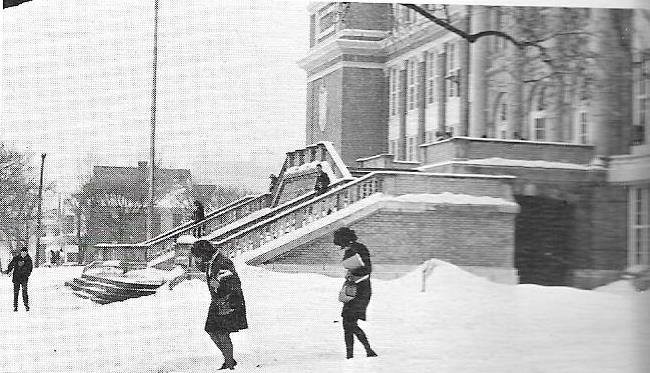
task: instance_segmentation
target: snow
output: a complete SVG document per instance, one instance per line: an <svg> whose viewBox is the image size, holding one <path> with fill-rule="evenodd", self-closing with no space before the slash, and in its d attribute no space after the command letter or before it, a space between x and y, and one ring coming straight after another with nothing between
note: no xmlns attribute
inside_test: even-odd
<svg viewBox="0 0 650 373"><path fill-rule="evenodd" d="M500 372L642 372L642 354L649 346L648 320L642 314L650 304L650 292L617 294L560 287L496 284L470 274L448 263L434 260L399 279L390 281L373 280L373 296L368 312L368 321L360 323L380 357L367 359L356 342L356 358L345 360L340 317L341 305L336 299L342 280L315 274L276 273L261 268L238 265L246 298L250 329L232 334L239 371L279 372ZM102 306L74 296L62 283L81 273L81 267L36 268L30 281L31 312L11 312L11 283L8 277L1 277L0 297L5 303L0 309L0 372L203 372L216 370L222 363L221 355L203 330L210 297L205 283L198 280L184 281L171 291L164 285L157 294ZM421 292L423 268L430 268L425 292Z"/></svg>
<svg viewBox="0 0 650 373"><path fill-rule="evenodd" d="M556 162L537 160L527 160L507 159L495 157L493 158L474 159L462 161L451 161L422 166L417 170L425 171L431 168L443 165L450 164L486 165L491 166L521 167L532 168L564 169L577 170L587 170L591 169L589 165L571 163L561 162Z"/></svg>
<svg viewBox="0 0 650 373"><path fill-rule="evenodd" d="M451 204L478 205L503 205L515 207L519 205L515 202L506 200L507 199L482 196L476 196L446 192L438 194L408 194L388 199L389 200L414 203L428 203Z"/></svg>

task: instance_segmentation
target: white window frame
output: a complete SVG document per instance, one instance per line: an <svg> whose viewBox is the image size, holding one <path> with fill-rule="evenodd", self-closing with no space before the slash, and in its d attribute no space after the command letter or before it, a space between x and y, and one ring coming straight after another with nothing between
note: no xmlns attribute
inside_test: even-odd
<svg viewBox="0 0 650 373"><path fill-rule="evenodd" d="M534 95L531 102L530 125L531 131L531 135L534 141L548 141L548 126L546 122L547 117L546 112L547 103L546 100L546 86L542 86L534 91ZM542 138L538 135L542 132ZM543 126L539 126L540 122Z"/></svg>
<svg viewBox="0 0 650 373"><path fill-rule="evenodd" d="M427 57L426 66L427 86L426 97L427 95L426 102L429 104L436 102L436 92L435 90L436 86L435 82L436 78L436 65L435 63L437 51L433 50L426 53L426 59Z"/></svg>
<svg viewBox="0 0 650 373"><path fill-rule="evenodd" d="M389 105L390 115L394 116L398 114L398 109L399 89L399 71L396 67L391 67L389 71Z"/></svg>
<svg viewBox="0 0 650 373"><path fill-rule="evenodd" d="M414 159L414 149L415 141L414 137L408 137L407 140L407 161L413 161Z"/></svg>
<svg viewBox="0 0 650 373"><path fill-rule="evenodd" d="M459 96L458 81L459 76L458 55L458 49L457 43L454 41L448 43L447 52L447 69L446 76L447 92L447 97L455 97Z"/></svg>
<svg viewBox="0 0 650 373"><path fill-rule="evenodd" d="M397 157L398 149L398 140L394 139L393 140L389 140L389 154L391 154Z"/></svg>
<svg viewBox="0 0 650 373"><path fill-rule="evenodd" d="M575 138L577 143L582 144L588 144L589 140L589 127L588 120L589 116L587 110L582 109L577 112L576 134Z"/></svg>
<svg viewBox="0 0 650 373"><path fill-rule="evenodd" d="M494 136L501 139L508 139L508 116L507 109L508 111L507 100L507 93L500 93L499 99L495 108L494 118L495 128L495 132Z"/></svg>
<svg viewBox="0 0 650 373"><path fill-rule="evenodd" d="M417 105L416 105L417 85L416 63L415 59L410 59L406 61L407 69L407 111L410 111L416 109Z"/></svg>
<svg viewBox="0 0 650 373"><path fill-rule="evenodd" d="M650 194L650 186L646 185L644 186L634 186L629 188L628 201L629 220L628 263L630 266L637 265L650 265L649 253L650 229L650 224L649 220L650 210L649 202Z"/></svg>
<svg viewBox="0 0 650 373"><path fill-rule="evenodd" d="M334 12L339 13L339 3L331 3L319 9L316 13L315 22L315 37L317 42L335 30L338 24L338 14L335 16L337 17L330 26L324 29L320 30L321 19L330 14Z"/></svg>
<svg viewBox="0 0 650 373"><path fill-rule="evenodd" d="M650 58L648 57L642 59L638 69L636 69L634 109L634 116L633 121L634 125L642 127L644 135L640 143L643 144L647 143L647 136L650 124ZM639 145L638 143L634 145Z"/></svg>

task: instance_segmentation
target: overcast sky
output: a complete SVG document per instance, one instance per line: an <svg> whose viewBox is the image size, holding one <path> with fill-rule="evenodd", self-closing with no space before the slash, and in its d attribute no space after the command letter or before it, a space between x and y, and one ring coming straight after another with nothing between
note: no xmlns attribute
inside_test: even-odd
<svg viewBox="0 0 650 373"><path fill-rule="evenodd" d="M240 184L259 189L266 188L269 173L279 171L286 152L304 146L305 98L305 74L295 63L308 52L308 17L305 2L260 1L160 0L158 57L157 158L164 167L190 168L195 182ZM46 152L46 180L55 182L60 190L72 191L83 176L91 174L91 165L136 165L138 160L148 160L152 74L154 0L34 0L2 11L3 37L2 119L0 123L0 140L20 151L29 152L37 165L40 153Z"/></svg>

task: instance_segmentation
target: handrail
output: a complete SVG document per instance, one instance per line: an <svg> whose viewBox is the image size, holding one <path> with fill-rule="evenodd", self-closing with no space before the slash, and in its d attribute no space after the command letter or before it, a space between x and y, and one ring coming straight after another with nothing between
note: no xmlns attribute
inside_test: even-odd
<svg viewBox="0 0 650 373"><path fill-rule="evenodd" d="M261 199L267 198L268 194L261 194L259 195L248 195L236 201L212 211L202 221L192 221L181 225L150 239L139 243L127 244L102 243L95 245L95 247L106 248L131 247L150 247L169 238L173 238L185 232L194 230L198 227L207 225L212 221L220 217L224 214L230 212L234 209L256 202Z"/></svg>
<svg viewBox="0 0 650 373"><path fill-rule="evenodd" d="M383 190L383 175L379 173L371 173L353 181L332 189L320 196L310 199L256 223L234 232L219 241L211 240L216 246L225 247L227 252L233 253L237 245L232 243L250 235L246 244L247 249L256 248L269 241L287 233L358 201ZM269 225L276 230L268 229Z"/></svg>
<svg viewBox="0 0 650 373"><path fill-rule="evenodd" d="M243 223L239 226L235 227L227 232L225 232L216 237L209 238L213 242L216 240L229 234L232 234L233 231L238 231L257 224L261 221L273 220L276 216L284 214L285 211L293 209L297 206L301 206L314 200L314 196L317 192L311 192L296 198L276 207L268 213L251 220ZM346 185L350 180L340 179L330 185L331 187L336 186ZM315 198L320 199L320 196Z"/></svg>
<svg viewBox="0 0 650 373"><path fill-rule="evenodd" d="M321 218L377 193L383 193L389 195L399 195L413 193L441 193L449 190L449 183L457 183L456 191L462 194L479 195L485 195L497 198L504 198L505 189L503 183L512 180L512 176L496 175L490 175L425 173L376 171L333 189L322 195L309 200L266 218L237 231L230 231L228 237L218 238L210 241L231 254L252 250L287 233L305 226ZM424 182L416 179L433 178Z"/></svg>
<svg viewBox="0 0 650 373"><path fill-rule="evenodd" d="M167 237L168 236L187 229L192 229L213 218L217 215L238 205L242 203L247 202L261 195L247 195L224 206L218 208L208 213L205 217L205 219L200 222L192 221L185 223L166 232L162 233L157 236L142 242L141 245L149 245Z"/></svg>

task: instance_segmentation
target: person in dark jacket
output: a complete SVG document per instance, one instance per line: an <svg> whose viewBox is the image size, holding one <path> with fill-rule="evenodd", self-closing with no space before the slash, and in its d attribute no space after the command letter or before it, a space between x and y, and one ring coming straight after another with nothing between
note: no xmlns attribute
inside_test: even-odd
<svg viewBox="0 0 650 373"><path fill-rule="evenodd" d="M211 297L211 301L204 329L222 353L225 361L219 370L228 369L233 370L237 363L234 358L233 344L230 338L230 333L239 331L248 327L246 315L246 309L240 279L235 269L233 262L225 256L207 240L199 240L193 244L191 252L200 262L199 267L205 267L207 282Z"/></svg>
<svg viewBox="0 0 650 373"><path fill-rule="evenodd" d="M316 165L318 174L316 180L315 186L314 188L316 192L316 195L320 195L325 193L327 190L329 186L330 182L329 176L323 171L322 166L321 164Z"/></svg>
<svg viewBox="0 0 650 373"><path fill-rule="evenodd" d="M361 342L365 349L368 357L373 357L377 355L370 346L367 336L358 324L358 319L366 321L366 312L371 296L371 292L370 275L372 271L372 266L369 252L365 245L357 242L357 237L354 231L346 227L335 230L333 243L345 250L343 257L344 261L358 254L363 264L353 269L349 269L346 274L346 285L351 284L356 286L356 295L350 300L345 302L343 306L341 315L343 320L344 337L346 348L346 358L351 359L353 355L354 335Z"/></svg>
<svg viewBox="0 0 650 373"><path fill-rule="evenodd" d="M14 312L18 311L18 296L21 286L22 288L22 294L25 310L29 312L28 293L28 288L27 286L28 280L33 268L32 260L28 253L28 249L25 247L21 249L20 253L13 258L9 264L7 270L4 272L7 274L13 270L14 298Z"/></svg>
<svg viewBox="0 0 650 373"><path fill-rule="evenodd" d="M193 214L192 218L195 222L199 222L205 219L205 214L204 207L200 201L196 200L195 199L194 204L196 208ZM196 228L196 237L201 237L203 234L203 225L198 225Z"/></svg>

